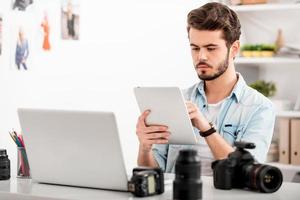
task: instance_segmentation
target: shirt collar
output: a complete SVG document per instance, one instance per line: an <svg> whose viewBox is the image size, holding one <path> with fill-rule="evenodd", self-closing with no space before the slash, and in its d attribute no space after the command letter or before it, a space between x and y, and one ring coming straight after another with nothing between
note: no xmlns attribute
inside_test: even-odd
<svg viewBox="0 0 300 200"><path fill-rule="evenodd" d="M244 79L241 74L237 72L238 80L233 89L231 93L228 97L229 98L230 98L234 97L238 103L240 100L242 95L243 89L246 84L245 80ZM204 87L204 82L205 81L201 80L200 81L197 88L199 93L206 98Z"/></svg>
<svg viewBox="0 0 300 200"><path fill-rule="evenodd" d="M240 101L244 90L244 88L246 85L246 83L243 77L240 73L237 72L238 80L232 91L230 95L230 97L234 95L238 103Z"/></svg>

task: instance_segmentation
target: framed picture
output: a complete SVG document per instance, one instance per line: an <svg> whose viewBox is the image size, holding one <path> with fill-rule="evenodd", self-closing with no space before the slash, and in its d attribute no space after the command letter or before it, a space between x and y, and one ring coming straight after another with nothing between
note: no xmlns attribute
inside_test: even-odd
<svg viewBox="0 0 300 200"><path fill-rule="evenodd" d="M79 1L71 0L62 0L61 7L61 35L63 40L79 40L79 20L80 16L79 9L80 8Z"/></svg>

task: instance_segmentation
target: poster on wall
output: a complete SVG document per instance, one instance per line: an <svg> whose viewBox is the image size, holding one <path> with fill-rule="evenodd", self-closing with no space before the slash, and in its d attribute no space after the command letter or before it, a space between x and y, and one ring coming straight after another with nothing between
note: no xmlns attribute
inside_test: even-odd
<svg viewBox="0 0 300 200"><path fill-rule="evenodd" d="M2 34L3 31L2 26L3 22L3 18L1 12L0 15L0 57L2 54L2 38L3 32Z"/></svg>
<svg viewBox="0 0 300 200"><path fill-rule="evenodd" d="M30 10L34 2L34 0L12 0L12 10L23 11Z"/></svg>
<svg viewBox="0 0 300 200"><path fill-rule="evenodd" d="M11 54L11 68L14 69L21 71L26 71L32 68L33 64L33 55L32 50L34 46L33 44L34 38L34 33L32 29L34 22L32 19L32 15L28 15L20 12L13 15L12 14L11 25L11 29L10 33L11 39L10 38L11 43L10 47L11 51L10 56Z"/></svg>
<svg viewBox="0 0 300 200"><path fill-rule="evenodd" d="M60 36L61 31L60 20L61 7L60 0L53 1L44 0L35 1L35 8L34 13L33 20L35 20L33 29L34 33L34 41L32 53L31 55L34 55L34 71L46 71L54 68L49 68L55 61L55 57L59 54L60 48L59 48L61 40L61 34Z"/></svg>
<svg viewBox="0 0 300 200"><path fill-rule="evenodd" d="M43 37L42 44L41 46L44 51L49 51L51 50L50 35L50 25L49 21L48 12L45 10L43 13L41 24L41 28L43 33Z"/></svg>
<svg viewBox="0 0 300 200"><path fill-rule="evenodd" d="M79 20L80 16L79 7L80 9L79 1L71 0L62 0L61 3L61 35L63 40L79 40Z"/></svg>
<svg viewBox="0 0 300 200"><path fill-rule="evenodd" d="M35 19L37 20L36 23L37 36L36 39L37 48L38 52L42 53L44 52L49 53L53 48L53 42L54 42L56 38L53 38L54 34L53 35L54 29L59 30L59 7L59 3L55 4L54 2L43 0L45 1L41 1L37 2L36 7L36 12ZM56 30L56 34L58 34L57 32Z"/></svg>

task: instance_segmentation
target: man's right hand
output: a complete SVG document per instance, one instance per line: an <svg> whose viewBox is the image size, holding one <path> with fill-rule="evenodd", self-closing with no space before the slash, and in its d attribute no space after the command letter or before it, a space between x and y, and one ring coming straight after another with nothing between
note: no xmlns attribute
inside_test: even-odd
<svg viewBox="0 0 300 200"><path fill-rule="evenodd" d="M147 110L142 113L138 119L138 121L136 127L136 133L138 137L140 143L140 147L142 151L147 152L151 151L152 145L155 144L164 144L168 143L170 132L168 132L168 127L163 125L147 125L145 121L145 120L150 113L150 110Z"/></svg>

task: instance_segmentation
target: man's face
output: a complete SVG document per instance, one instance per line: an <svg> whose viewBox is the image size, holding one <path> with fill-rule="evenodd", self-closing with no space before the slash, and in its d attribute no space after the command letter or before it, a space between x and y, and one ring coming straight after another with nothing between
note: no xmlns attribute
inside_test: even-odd
<svg viewBox="0 0 300 200"><path fill-rule="evenodd" d="M189 31L189 37L191 50L193 61L194 66L197 72L199 78L203 80L213 80L217 78L223 74L227 70L229 63L229 51L226 45L226 41L222 37L222 30L213 31L199 30L192 28Z"/></svg>

